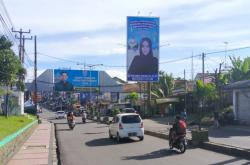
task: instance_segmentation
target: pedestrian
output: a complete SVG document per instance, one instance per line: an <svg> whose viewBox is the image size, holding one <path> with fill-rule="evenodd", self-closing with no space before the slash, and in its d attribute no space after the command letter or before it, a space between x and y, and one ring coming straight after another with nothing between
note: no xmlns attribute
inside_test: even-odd
<svg viewBox="0 0 250 165"><path fill-rule="evenodd" d="M185 108L181 113L181 116L184 121L187 121L187 113Z"/></svg>
<svg viewBox="0 0 250 165"><path fill-rule="evenodd" d="M214 113L214 126L215 128L219 128L220 127L219 120L219 114L216 110Z"/></svg>

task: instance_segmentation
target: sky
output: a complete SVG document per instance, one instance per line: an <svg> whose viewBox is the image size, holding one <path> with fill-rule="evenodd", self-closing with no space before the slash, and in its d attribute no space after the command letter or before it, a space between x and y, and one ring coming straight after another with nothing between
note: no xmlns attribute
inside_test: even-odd
<svg viewBox="0 0 250 165"><path fill-rule="evenodd" d="M250 12L249 8L250 4L250 0L150 0L53 0L0 0L3 1L8 12L15 29L31 30L31 35L37 35L38 65L38 75L47 69L56 69L60 68L77 69L84 69L84 63L88 65L103 64L95 67L92 69L105 71L112 77L116 76L126 81L126 40L127 36L126 23L127 16L148 16L160 18L160 53L159 61L160 69L168 73L172 73L174 77L184 77L184 71L185 69L187 79L191 79L197 73L202 71L202 64L201 53L208 53L222 51L221 53L207 54L205 58L205 72L213 72L218 68L220 63L224 62L223 67L230 67L230 61L229 56L234 56L244 58L249 55L250 48L235 50L230 50L250 46ZM26 46L25 66L29 72L25 81L30 81L33 79L34 41L27 41ZM4 16L3 10L0 6L0 12ZM192 58L185 58L194 55L192 66Z"/></svg>

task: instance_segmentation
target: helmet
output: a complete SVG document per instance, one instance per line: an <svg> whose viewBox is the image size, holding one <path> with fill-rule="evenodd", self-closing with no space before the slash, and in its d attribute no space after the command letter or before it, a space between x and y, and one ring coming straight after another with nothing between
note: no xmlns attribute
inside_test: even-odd
<svg viewBox="0 0 250 165"><path fill-rule="evenodd" d="M178 115L177 114L175 119L177 120L180 120L182 118Z"/></svg>

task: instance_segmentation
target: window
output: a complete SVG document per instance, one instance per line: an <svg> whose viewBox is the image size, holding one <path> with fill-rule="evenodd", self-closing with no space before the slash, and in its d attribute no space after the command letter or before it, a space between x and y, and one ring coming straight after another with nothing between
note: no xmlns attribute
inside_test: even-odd
<svg viewBox="0 0 250 165"><path fill-rule="evenodd" d="M122 123L140 123L141 121L140 117L138 116L140 115L126 115L128 116L123 116L122 119Z"/></svg>

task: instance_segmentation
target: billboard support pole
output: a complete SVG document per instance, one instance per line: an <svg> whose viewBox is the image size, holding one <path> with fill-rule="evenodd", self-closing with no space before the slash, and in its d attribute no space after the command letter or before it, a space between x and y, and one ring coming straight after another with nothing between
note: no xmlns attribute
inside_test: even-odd
<svg viewBox="0 0 250 165"><path fill-rule="evenodd" d="M150 114L153 115L153 111L151 111L151 106L150 102L151 98L151 83L149 82L147 82L147 111L150 111Z"/></svg>

